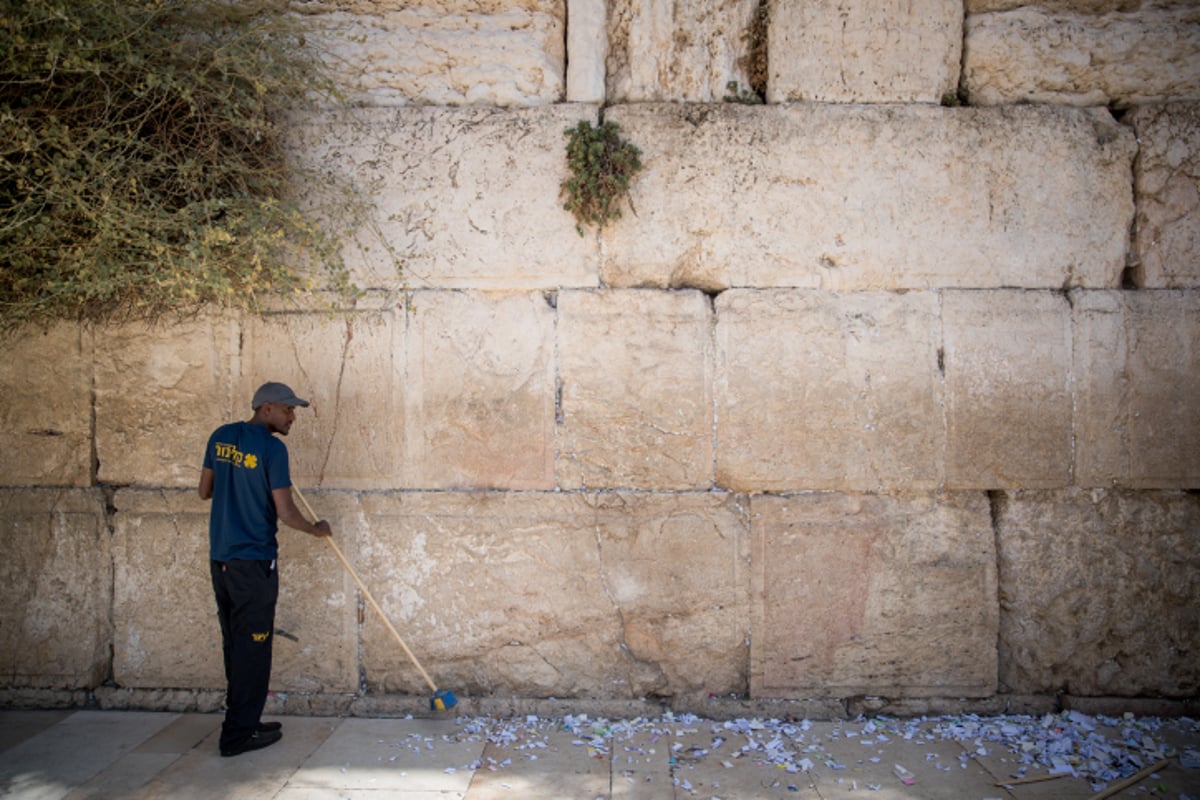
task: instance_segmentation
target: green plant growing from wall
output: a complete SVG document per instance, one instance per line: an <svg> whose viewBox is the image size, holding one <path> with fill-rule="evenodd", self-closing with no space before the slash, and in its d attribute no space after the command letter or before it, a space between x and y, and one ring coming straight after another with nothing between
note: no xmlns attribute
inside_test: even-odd
<svg viewBox="0 0 1200 800"><path fill-rule="evenodd" d="M580 121L576 126L565 131L567 138L567 164L571 175L560 185L566 200L563 207L576 217L578 234L583 235L583 226L591 224L601 227L621 216L620 202L627 197L631 181L642 168L640 149L621 138L617 124L601 120L597 127L586 121Z"/></svg>
<svg viewBox="0 0 1200 800"><path fill-rule="evenodd" d="M758 105L764 102L762 97L756 92L750 89L739 88L739 81L729 81L726 85L727 94L723 97L723 101L729 103L738 103L748 105Z"/></svg>
<svg viewBox="0 0 1200 800"><path fill-rule="evenodd" d="M64 319L88 321L155 320L167 315L193 313L207 306L259 309L267 297L296 297L316 289L331 289L338 298L357 294L340 255L342 243L300 203L302 173L287 158L284 136L286 114L336 100L336 93L283 0L0 0L0 329ZM338 213L353 215L358 207L352 191L341 196Z"/></svg>

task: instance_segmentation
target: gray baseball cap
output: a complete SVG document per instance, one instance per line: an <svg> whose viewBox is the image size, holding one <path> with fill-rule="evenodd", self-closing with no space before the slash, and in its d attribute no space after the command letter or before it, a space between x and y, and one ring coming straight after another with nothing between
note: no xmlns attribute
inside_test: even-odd
<svg viewBox="0 0 1200 800"><path fill-rule="evenodd" d="M275 403L291 406L306 407L310 405L308 401L298 397L290 387L282 383L274 382L267 382L258 388L252 399L252 409L256 410L265 403Z"/></svg>

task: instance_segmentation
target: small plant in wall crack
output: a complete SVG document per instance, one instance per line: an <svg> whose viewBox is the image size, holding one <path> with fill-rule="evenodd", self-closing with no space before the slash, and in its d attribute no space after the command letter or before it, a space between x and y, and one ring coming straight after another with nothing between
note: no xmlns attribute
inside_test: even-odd
<svg viewBox="0 0 1200 800"><path fill-rule="evenodd" d="M737 103L749 105L756 105L764 103L763 99L758 93L751 89L740 89L738 81L729 81L726 86L728 94L724 95L723 101L729 103Z"/></svg>
<svg viewBox="0 0 1200 800"><path fill-rule="evenodd" d="M583 236L583 226L593 224L600 227L621 216L620 202L627 197L632 178L642 169L640 149L621 138L617 124L601 120L595 128L589 121L581 121L573 128L566 129L567 142L567 164L571 175L560 186L565 199L564 208L576 216L578 233Z"/></svg>

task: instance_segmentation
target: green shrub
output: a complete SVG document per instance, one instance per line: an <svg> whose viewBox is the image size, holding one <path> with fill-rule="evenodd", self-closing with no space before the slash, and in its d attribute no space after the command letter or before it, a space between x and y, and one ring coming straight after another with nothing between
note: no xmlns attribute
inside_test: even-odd
<svg viewBox="0 0 1200 800"><path fill-rule="evenodd" d="M293 296L321 285L345 295L356 293L339 256L340 243L298 205L295 182L301 175L287 163L282 138L285 113L331 100L335 93L280 0L0 0L0 329L63 318L90 321L153 320L168 314L194 312L207 305L256 309L266 295Z"/></svg>
<svg viewBox="0 0 1200 800"><path fill-rule="evenodd" d="M575 128L567 128L567 162L571 176L560 185L566 200L564 208L573 213L577 221L577 231L582 235L584 225L592 224L601 227L622 215L618 203L627 196L631 180L642 167L639 148L621 139L616 123L602 121L594 128L589 121L580 121Z"/></svg>

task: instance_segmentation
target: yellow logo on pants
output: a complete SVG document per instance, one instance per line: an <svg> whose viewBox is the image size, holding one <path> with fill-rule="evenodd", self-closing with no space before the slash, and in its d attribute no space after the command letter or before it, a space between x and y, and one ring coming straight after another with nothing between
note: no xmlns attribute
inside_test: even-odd
<svg viewBox="0 0 1200 800"><path fill-rule="evenodd" d="M270 636L269 632L262 633L253 633L251 634L253 641L258 643L265 642Z"/></svg>

